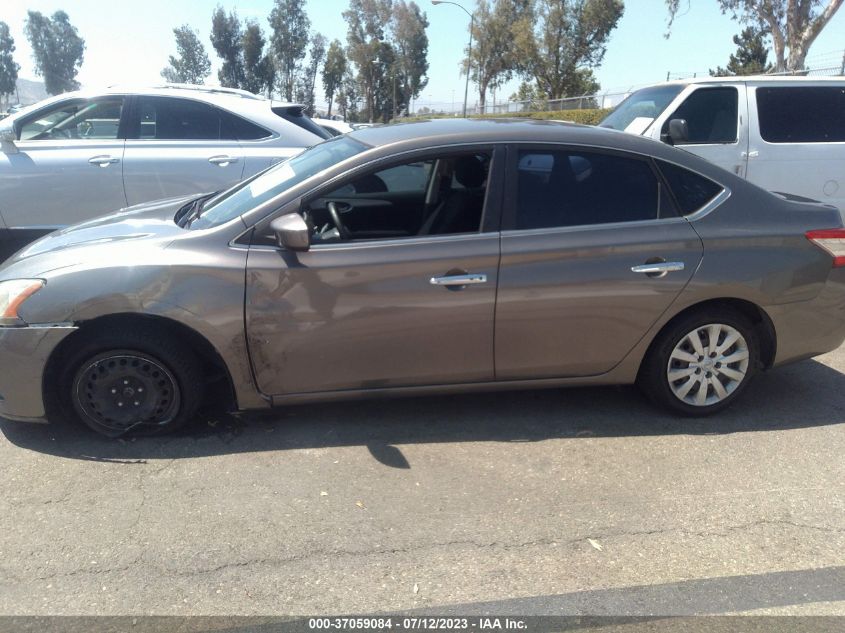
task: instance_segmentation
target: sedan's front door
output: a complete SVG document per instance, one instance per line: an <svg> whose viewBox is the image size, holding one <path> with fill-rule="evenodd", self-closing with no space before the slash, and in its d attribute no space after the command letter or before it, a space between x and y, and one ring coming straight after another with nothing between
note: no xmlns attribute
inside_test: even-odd
<svg viewBox="0 0 845 633"><path fill-rule="evenodd" d="M27 241L37 237L37 233L79 222L119 209L126 205L122 176L124 144L120 130L124 96L110 96L92 100L70 99L38 111L17 123L15 130L19 140L15 144L17 151L0 153L0 212L10 230L24 232L29 236Z"/></svg>
<svg viewBox="0 0 845 633"><path fill-rule="evenodd" d="M493 321L499 242L497 233L341 246L322 246L296 255L266 248L252 248L248 257L246 319L249 349L260 391L273 395L493 380ZM464 273L480 274L485 282L463 286L434 285L431 280Z"/></svg>
<svg viewBox="0 0 845 633"><path fill-rule="evenodd" d="M499 257L499 233L483 225L482 212L488 218L498 213L498 202L486 193L491 153L456 157L436 157L424 173L418 162L408 163L408 172L426 176L418 186L413 179L392 183L386 170L357 180L351 191L361 191L365 182L380 182L385 186L369 187L367 205L356 209L367 215L360 223L353 218L356 208L345 214L352 236L345 239L325 226L324 205L342 195L349 195L349 186L316 195L303 206L316 233L309 252L295 253L264 245L251 246L248 258L245 315L250 356L259 389L265 394L277 395L490 381L494 379L493 358L494 313ZM374 235L395 233L396 217L370 212L380 196L395 215L413 214L415 231L401 237L373 239ZM396 193L401 187L410 200L417 185L421 196L429 198L424 217L420 217L418 204L402 204Z"/></svg>
<svg viewBox="0 0 845 633"><path fill-rule="evenodd" d="M597 375L608 371L621 361L686 286L702 258L702 242L685 218L677 216L654 165L643 158L599 151L534 148L520 151L514 159L511 187L515 194L503 225L501 262L496 317L496 376L501 380Z"/></svg>

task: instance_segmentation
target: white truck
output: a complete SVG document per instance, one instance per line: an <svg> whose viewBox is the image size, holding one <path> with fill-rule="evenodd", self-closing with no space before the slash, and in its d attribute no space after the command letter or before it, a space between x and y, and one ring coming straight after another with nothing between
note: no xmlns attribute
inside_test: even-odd
<svg viewBox="0 0 845 633"><path fill-rule="evenodd" d="M657 139L694 153L770 191L800 196L834 205L845 213L845 77L798 77L750 76L749 77L709 78L669 82L644 88L633 93L601 122L600 126L616 129Z"/></svg>

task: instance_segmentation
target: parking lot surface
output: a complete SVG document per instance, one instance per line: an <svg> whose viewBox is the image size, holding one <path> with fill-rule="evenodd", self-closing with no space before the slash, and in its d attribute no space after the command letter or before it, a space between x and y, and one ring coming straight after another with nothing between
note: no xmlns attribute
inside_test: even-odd
<svg viewBox="0 0 845 633"><path fill-rule="evenodd" d="M82 429L0 423L0 614L305 614L395 612L545 614L653 614L702 613L845 614L845 347L830 354L759 376L735 407L713 419L683 420L652 408L634 388L575 389L325 404L233 418L206 415L190 429L172 437L107 441Z"/></svg>

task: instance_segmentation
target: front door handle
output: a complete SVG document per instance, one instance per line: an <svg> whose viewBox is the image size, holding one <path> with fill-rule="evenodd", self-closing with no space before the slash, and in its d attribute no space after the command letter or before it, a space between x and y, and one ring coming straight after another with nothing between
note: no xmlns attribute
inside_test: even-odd
<svg viewBox="0 0 845 633"><path fill-rule="evenodd" d="M631 267L632 272L644 274L654 277L661 277L670 272L675 272L684 270L685 266L684 262L667 262L658 262L648 263Z"/></svg>
<svg viewBox="0 0 845 633"><path fill-rule="evenodd" d="M438 277L433 277L429 280L431 285L451 287L462 287L467 285L487 283L487 278L486 274L465 274L457 274Z"/></svg>
<svg viewBox="0 0 845 633"><path fill-rule="evenodd" d="M233 157L225 155L220 155L216 156L213 156L208 159L208 162L212 164L217 165L221 167L225 167L233 163L237 163L240 159L237 157Z"/></svg>
<svg viewBox="0 0 845 633"><path fill-rule="evenodd" d="M91 158L88 161L90 164L101 167L108 167L109 165L118 163L120 159L107 155L99 155Z"/></svg>

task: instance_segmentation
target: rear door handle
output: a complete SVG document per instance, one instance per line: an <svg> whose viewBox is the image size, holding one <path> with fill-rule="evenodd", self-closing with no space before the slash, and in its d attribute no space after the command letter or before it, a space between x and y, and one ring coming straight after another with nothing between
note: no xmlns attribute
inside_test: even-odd
<svg viewBox="0 0 845 633"><path fill-rule="evenodd" d="M486 274L457 274L438 277L433 277L429 280L431 285L442 286L463 286L475 284L487 283L487 278Z"/></svg>
<svg viewBox="0 0 845 633"><path fill-rule="evenodd" d="M106 155L99 155L93 157L88 160L89 163L100 167L106 167L112 164L118 163L121 159Z"/></svg>
<svg viewBox="0 0 845 633"><path fill-rule="evenodd" d="M651 276L662 276L670 272L675 272L684 270L685 266L684 262L656 262L652 263L648 263L631 267L632 272L644 274Z"/></svg>
<svg viewBox="0 0 845 633"><path fill-rule="evenodd" d="M233 163L237 163L240 159L237 157L233 157L225 155L220 155L216 156L213 156L208 159L208 162L212 164L217 165L221 167L225 167Z"/></svg>

